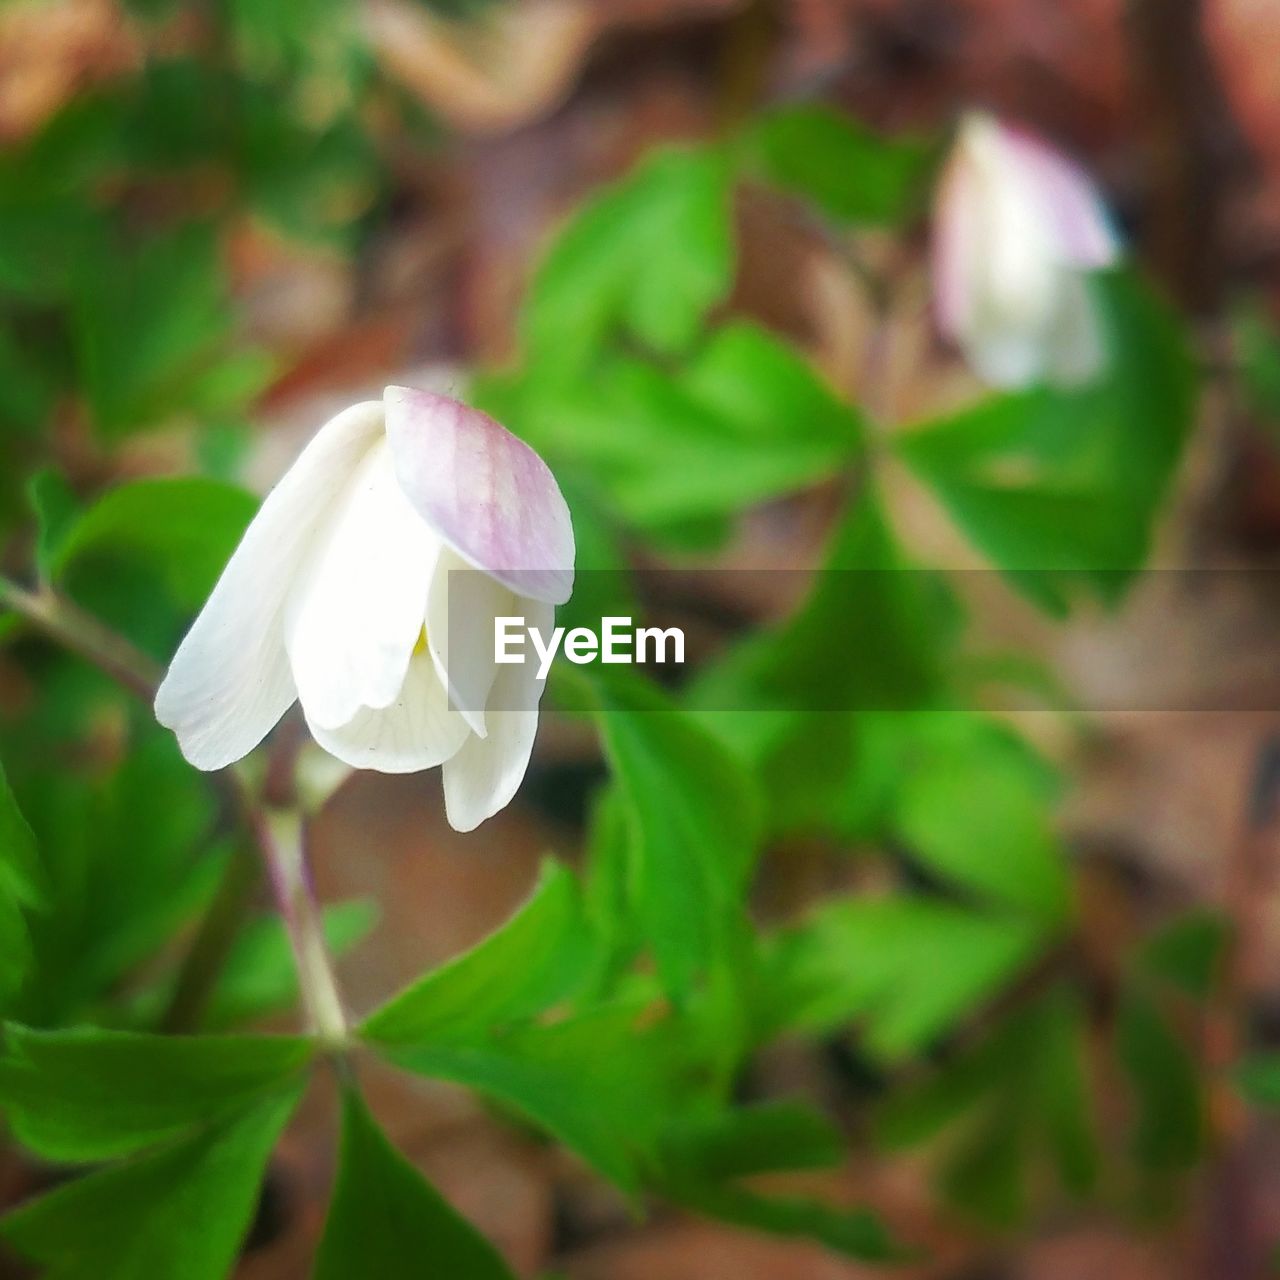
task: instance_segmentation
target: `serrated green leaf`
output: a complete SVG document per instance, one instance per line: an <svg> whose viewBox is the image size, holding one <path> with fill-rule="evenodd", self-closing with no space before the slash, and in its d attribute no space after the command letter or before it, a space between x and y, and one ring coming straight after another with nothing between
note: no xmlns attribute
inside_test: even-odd
<svg viewBox="0 0 1280 1280"><path fill-rule="evenodd" d="M678 1170L680 1175L712 1181L750 1176L758 1173L831 1167L841 1163L845 1148L839 1132L819 1111L799 1100L775 1100L676 1120L663 1133L663 1164L669 1170Z"/></svg>
<svg viewBox="0 0 1280 1280"><path fill-rule="evenodd" d="M986 400L947 419L899 434L894 441L902 457L933 490L961 529L1017 589L1044 608L1061 614L1086 589L1105 602L1118 600L1146 557L1155 518L1175 470L1194 417L1196 379L1185 332L1175 315L1128 274L1111 271L1091 280L1106 327L1109 365L1105 376L1093 387L1071 392L1045 389Z"/></svg>
<svg viewBox="0 0 1280 1280"><path fill-rule="evenodd" d="M746 773L720 743L651 688L638 681L613 680L596 688L596 713L605 750L630 830L635 907L667 991L676 998L688 997L696 978L726 956L735 921L740 917L746 880L754 865L759 831L758 803Z"/></svg>
<svg viewBox="0 0 1280 1280"><path fill-rule="evenodd" d="M28 482L27 491L29 504L36 519L37 533L35 556L37 572L42 580L51 580L53 567L67 534L78 518L78 503L64 476L53 467L47 467L33 475Z"/></svg>
<svg viewBox="0 0 1280 1280"><path fill-rule="evenodd" d="M568 373L579 368L612 332L623 331L662 352L675 352L693 343L708 308L728 291L732 268L728 164L715 150L672 150L655 151L624 179L583 207L560 235L538 270L525 308L523 330L533 361Z"/></svg>
<svg viewBox="0 0 1280 1280"><path fill-rule="evenodd" d="M822 105L808 104L776 110L759 122L745 140L749 158L767 181L813 202L828 216L843 224L898 225L920 211L936 149L918 140L885 137L866 128L853 118Z"/></svg>
<svg viewBox="0 0 1280 1280"><path fill-rule="evenodd" d="M376 1047L393 1063L418 1075L454 1081L513 1108L556 1137L618 1186L633 1194L639 1189L641 1169L656 1147L658 1126L669 1105L670 1050L663 1035L642 1026L642 1006L607 1006L548 1025L531 1024L492 1038L486 1044L411 1048Z"/></svg>
<svg viewBox="0 0 1280 1280"><path fill-rule="evenodd" d="M0 1104L18 1141L46 1159L67 1162L99 1161L132 1153L247 1105L299 1076L315 1052L307 1039L283 1037L173 1037L88 1029L42 1032L11 1024L5 1028L4 1054L0 1061Z"/></svg>
<svg viewBox="0 0 1280 1280"><path fill-rule="evenodd" d="M1138 961L1146 971L1163 979L1194 999L1204 1000L1211 994L1222 968L1231 938L1231 923L1219 913L1206 909L1190 911L1167 924L1144 943Z"/></svg>
<svg viewBox="0 0 1280 1280"><path fill-rule="evenodd" d="M874 1262L904 1261L909 1255L892 1237L879 1217L870 1210L862 1208L840 1208L805 1198L761 1195L737 1185L688 1182L667 1185L664 1192L679 1203L700 1213L738 1226L779 1236L816 1240L830 1249L847 1257Z"/></svg>
<svg viewBox="0 0 1280 1280"><path fill-rule="evenodd" d="M464 1040L486 1034L505 1022L538 1013L570 994L588 974L591 948L574 877L562 864L546 861L532 896L505 924L473 948L415 982L368 1017L359 1031L362 1036L390 1046Z"/></svg>
<svg viewBox="0 0 1280 1280"><path fill-rule="evenodd" d="M1134 1154L1141 1163L1154 1171L1190 1168L1200 1156L1205 1138L1204 1104L1197 1066L1191 1054L1156 1003L1140 992L1131 991L1123 1001L1117 1021L1117 1052L1131 1082L1136 1110L1133 1137Z"/></svg>
<svg viewBox="0 0 1280 1280"><path fill-rule="evenodd" d="M894 1060L923 1049L989 998L1025 964L1044 939L1031 922L982 914L945 903L922 899L886 898L827 902L806 922L782 931L771 943L766 964L762 1016L773 1030L829 1031L854 1021L861 1029L867 1048L883 1059Z"/></svg>
<svg viewBox="0 0 1280 1280"><path fill-rule="evenodd" d="M512 1273L498 1252L427 1183L420 1173L393 1147L354 1090L344 1096L342 1141L338 1176L316 1261L315 1280L348 1280L360 1274L384 1280L420 1280L427 1274L455 1280L512 1280Z"/></svg>
<svg viewBox="0 0 1280 1280"><path fill-rule="evenodd" d="M83 1176L0 1219L0 1237L44 1267L43 1280L200 1280L224 1280L230 1273L256 1207L265 1166L297 1101L297 1092L268 1099L193 1136L126 1163Z"/></svg>
<svg viewBox="0 0 1280 1280"><path fill-rule="evenodd" d="M1247 1057L1236 1066L1233 1074L1241 1093L1253 1104L1269 1108L1280 1108L1280 1055L1270 1054L1258 1054Z"/></svg>
<svg viewBox="0 0 1280 1280"><path fill-rule="evenodd" d="M6 1008L9 999L20 986L32 962L33 953L26 912L43 904L44 878L40 864L34 835L18 806L3 768L0 764L0 1009Z"/></svg>
<svg viewBox="0 0 1280 1280"><path fill-rule="evenodd" d="M171 413L189 410L188 395L199 388L226 356L232 318L214 236L210 227L192 224L149 239L133 250L107 240L82 255L74 273L73 328L79 373L99 431L108 441L162 423Z"/></svg>
<svg viewBox="0 0 1280 1280"><path fill-rule="evenodd" d="M1052 829L1050 794L1044 784L1044 772L1006 734L979 716L935 722L945 731L923 741L909 759L895 797L892 824L896 835L913 856L944 877L995 902L1024 910L1051 926L1064 921L1070 909L1071 895L1065 851Z"/></svg>

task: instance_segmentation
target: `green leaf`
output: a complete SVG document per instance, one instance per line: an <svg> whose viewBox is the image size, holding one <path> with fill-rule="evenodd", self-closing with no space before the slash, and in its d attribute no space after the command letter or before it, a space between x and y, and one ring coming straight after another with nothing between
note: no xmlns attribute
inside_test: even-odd
<svg viewBox="0 0 1280 1280"><path fill-rule="evenodd" d="M596 713L604 746L630 830L631 880L642 930L652 948L662 981L672 997L687 997L697 977L727 955L736 921L740 918L747 879L753 869L759 832L758 804L747 776L729 753L710 735L641 681L611 680L596 687Z"/></svg>
<svg viewBox="0 0 1280 1280"><path fill-rule="evenodd" d="M779 1236L816 1240L830 1249L847 1257L876 1262L903 1261L908 1255L894 1240L878 1217L871 1210L838 1208L807 1198L764 1196L733 1184L673 1183L664 1188L665 1194L697 1212L743 1227Z"/></svg>
<svg viewBox="0 0 1280 1280"><path fill-rule="evenodd" d="M1237 1065L1234 1072L1236 1082L1243 1096L1253 1104L1268 1108L1280 1108L1280 1055L1270 1054L1259 1054L1245 1058Z"/></svg>
<svg viewBox="0 0 1280 1280"><path fill-rule="evenodd" d="M907 758L896 798L893 823L896 834L913 855L938 874L993 901L1022 909L1050 924L1062 923L1070 912L1071 896L1066 855L1051 826L1051 791L1046 786L1044 769L1001 729L979 716L933 719L937 730Z"/></svg>
<svg viewBox="0 0 1280 1280"><path fill-rule="evenodd" d="M104 557L135 557L143 560L179 607L188 610L198 607L208 595L257 508L257 498L234 485L199 477L139 479L111 489L66 528L49 563L51 576L60 579L84 563Z"/></svg>
<svg viewBox="0 0 1280 1280"><path fill-rule="evenodd" d="M342 1142L337 1180L316 1263L315 1280L348 1280L362 1274L382 1280L419 1280L427 1274L450 1280L512 1280L512 1273L498 1252L427 1183L418 1171L393 1147L354 1090L344 1096Z"/></svg>
<svg viewBox="0 0 1280 1280"><path fill-rule="evenodd" d="M947 419L900 434L894 442L907 463L931 487L961 529L1015 587L1040 606L1061 614L1084 588L1106 602L1119 598L1146 557L1156 516L1179 459L1195 415L1195 374L1185 335L1176 317L1130 276L1113 271L1091 281L1108 327L1109 372L1096 386L1075 392L1044 390L988 399Z"/></svg>
<svg viewBox="0 0 1280 1280"><path fill-rule="evenodd" d="M40 1027L102 1020L102 1006L136 965L154 956L201 909L218 884L227 846L212 843L217 808L206 782L182 758L172 735L156 724L148 709L124 709L113 701L108 714L135 716L121 760L87 770L50 770L39 765L67 736L65 724L24 725L19 741L43 745L30 761L12 757L15 786L39 842L50 898L58 908L28 917L36 959L12 1014L17 1020ZM69 700L80 715L92 679L69 678L57 696ZM59 677L83 676L83 668L69 663L46 674L45 691L52 703Z"/></svg>
<svg viewBox="0 0 1280 1280"><path fill-rule="evenodd" d="M1235 320L1235 337L1242 381L1254 411L1274 426L1280 422L1280 335L1262 303L1255 302L1240 309Z"/></svg>
<svg viewBox="0 0 1280 1280"><path fill-rule="evenodd" d="M271 912L251 920L242 928L229 953L203 1015L200 1030L212 1032L234 1030L263 1017L290 1008L299 999L296 963L280 915ZM322 928L331 955L338 959L357 945L378 922L377 904L367 898L326 905L322 911ZM168 972L164 979L141 991L128 1007L128 1025L136 1027L154 1027L172 994L174 974Z"/></svg>
<svg viewBox="0 0 1280 1280"><path fill-rule="evenodd" d="M615 332L627 333L658 351L673 353L690 345L699 332L706 310L729 291L732 268L728 165L716 150L670 150L653 152L631 174L582 208L561 234L538 270L525 308L523 330L532 361L568 374L577 369Z"/></svg>
<svg viewBox="0 0 1280 1280"><path fill-rule="evenodd" d="M670 1049L660 1030L641 1026L642 1005L607 1006L551 1024L529 1024L492 1037L486 1044L405 1048L377 1047L390 1061L408 1071L431 1078L444 1079L473 1088L513 1108L571 1148L606 1177L631 1194L638 1190L642 1167L656 1147L657 1129L669 1106Z"/></svg>
<svg viewBox="0 0 1280 1280"><path fill-rule="evenodd" d="M840 472L861 449L863 420L855 408L842 401L800 354L765 329L735 321L717 330L678 368L662 367L628 351L600 356L588 377L565 380L550 376L539 366L504 387L491 380L484 386L487 397L502 416L547 455L582 474L605 493L626 521L668 537L690 523L720 520L778 496L803 489Z"/></svg>
<svg viewBox="0 0 1280 1280"><path fill-rule="evenodd" d="M210 227L190 224L148 239L134 250L108 240L83 256L75 271L74 336L79 372L99 431L108 441L159 424L174 413L191 411L214 380L220 379L231 333L231 313L214 235Z"/></svg>
<svg viewBox="0 0 1280 1280"><path fill-rule="evenodd" d="M1198 1068L1188 1048L1170 1026L1163 1011L1151 1000L1139 992L1130 992L1121 1007L1117 1023L1117 1052L1132 1084L1137 1111L1133 1140L1136 1158L1152 1170L1179 1170L1191 1167L1200 1156L1205 1136L1205 1116Z"/></svg>
<svg viewBox="0 0 1280 1280"><path fill-rule="evenodd" d="M917 140L888 138L872 131L850 117L825 106L808 104L778 110L761 120L747 140L749 156L766 180L813 202L828 216L842 223L898 226L920 211L937 149Z"/></svg>
<svg viewBox="0 0 1280 1280"><path fill-rule="evenodd" d="M126 1163L81 1177L0 1219L0 1235L22 1253L45 1267L44 1280L193 1280L224 1280L231 1272L258 1203L259 1189L268 1159L297 1101L297 1093L268 1099L193 1136Z"/></svg>
<svg viewBox="0 0 1280 1280"><path fill-rule="evenodd" d="M1169 923L1143 945L1139 961L1146 971L1163 979L1194 999L1205 1000L1210 996L1219 978L1231 937L1231 922L1215 911L1204 909L1191 911Z"/></svg>
<svg viewBox="0 0 1280 1280"><path fill-rule="evenodd" d="M33 907L42 903L44 878L40 863L34 834L18 807L16 799L10 787L2 764L0 764L0 895L7 895L22 906Z"/></svg>
<svg viewBox="0 0 1280 1280"><path fill-rule="evenodd" d="M844 1157L844 1145L840 1134L822 1114L801 1101L776 1100L674 1121L663 1135L664 1166L680 1170L680 1175L715 1181L777 1171L835 1167Z"/></svg>
<svg viewBox="0 0 1280 1280"><path fill-rule="evenodd" d="M361 1036L387 1044L405 1045L470 1039L488 1033L504 1022L538 1013L570 994L588 973L591 946L574 877L562 864L547 860L531 898L504 925L472 949L418 980L372 1014L361 1026Z"/></svg>
<svg viewBox="0 0 1280 1280"><path fill-rule="evenodd" d="M35 837L18 807L2 765L0 765L0 1008L4 1007L23 981L32 962L32 946L25 911L42 905L44 880L38 857Z"/></svg>
<svg viewBox="0 0 1280 1280"><path fill-rule="evenodd" d="M78 518L78 503L64 476L53 467L47 467L33 475L28 484L28 501L37 521L37 537L35 555L37 571L42 580L51 580L52 568L67 534Z"/></svg>
<svg viewBox="0 0 1280 1280"><path fill-rule="evenodd" d="M922 899L888 898L834 901L824 904L809 920L780 932L770 943L760 997L765 1027L772 1033L785 1029L815 1034L830 1031L854 1020L860 1025L868 1050L889 1061L920 1051L995 994L1029 960L1043 940L1030 922L982 915L950 904Z"/></svg>
<svg viewBox="0 0 1280 1280"><path fill-rule="evenodd" d="M67 1162L97 1161L132 1153L247 1105L267 1091L277 1090L300 1074L315 1052L310 1040L282 1037L172 1037L87 1029L41 1033L10 1023L5 1030L4 1056L0 1060L0 1104L18 1141L46 1159Z"/></svg>

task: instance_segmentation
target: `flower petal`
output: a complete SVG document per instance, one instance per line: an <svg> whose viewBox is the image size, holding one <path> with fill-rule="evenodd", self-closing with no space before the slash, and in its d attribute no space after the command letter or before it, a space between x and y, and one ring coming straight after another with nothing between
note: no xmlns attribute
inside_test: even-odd
<svg viewBox="0 0 1280 1280"><path fill-rule="evenodd" d="M1121 251L1118 239L1096 186L1082 168L1062 153L1027 131L997 125L1012 160L1036 188L1037 199L1053 229L1061 260L1079 268L1094 269L1113 265Z"/></svg>
<svg viewBox="0 0 1280 1280"><path fill-rule="evenodd" d="M361 707L386 708L398 695L426 616L428 586L441 544L408 503L394 478L389 447L383 438L376 442L351 476L288 600L284 635L298 695L310 723L333 729L349 722Z"/></svg>
<svg viewBox="0 0 1280 1280"><path fill-rule="evenodd" d="M453 399L427 391L391 386L384 393L387 430L399 483L416 511L465 561L485 571L520 594L555 604L568 600L573 584L574 542L569 511L553 475L536 452L488 416Z"/></svg>
<svg viewBox="0 0 1280 1280"><path fill-rule="evenodd" d="M431 584L427 608L427 642L438 673L449 689L451 706L459 712L478 736L486 737L485 707L499 668L494 660L494 619L500 615L516 615L524 604L511 590L486 573L472 567L450 548L442 549Z"/></svg>
<svg viewBox="0 0 1280 1280"><path fill-rule="evenodd" d="M240 759L257 745L294 701L296 692L283 644L283 612L288 591L315 538L317 528L345 484L351 470L383 432L383 408L378 402L365 402L344 411L324 425L265 500L174 657L154 702L157 720L175 732L184 755L196 767L212 771Z"/></svg>
<svg viewBox="0 0 1280 1280"><path fill-rule="evenodd" d="M394 701L387 708L360 708L348 723L333 729L307 720L317 744L350 766L388 773L412 773L439 765L457 752L469 732L466 722L448 708L448 695L436 672L431 658L423 652L412 657L402 686Z"/></svg>
<svg viewBox="0 0 1280 1280"><path fill-rule="evenodd" d="M538 706L545 683L537 679L538 662L531 654L525 662L500 666L491 691L485 717L488 734L485 738L469 736L457 753L445 762L442 772L447 816L452 827L461 832L470 831L509 803L525 776L537 730ZM547 604L529 599L517 601L513 612L522 616L546 636L554 624L554 609Z"/></svg>

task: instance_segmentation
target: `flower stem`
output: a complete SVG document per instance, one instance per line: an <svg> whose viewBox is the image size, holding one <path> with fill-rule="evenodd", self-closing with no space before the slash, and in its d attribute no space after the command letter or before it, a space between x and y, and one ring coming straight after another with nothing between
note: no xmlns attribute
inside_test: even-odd
<svg viewBox="0 0 1280 1280"><path fill-rule="evenodd" d="M347 1040L347 1022L323 935L321 914L313 893L305 859L303 820L295 805L270 806L261 800L255 787L234 767L211 774L232 820L256 847L267 870L293 950L303 1004L312 1030L335 1048ZM9 608L50 639L94 665L150 706L162 674L152 660L99 620L45 586L34 592L0 575L0 606ZM166 1031L188 1031L197 1026L256 890L262 866L239 850L231 859L226 875L181 964L173 998L162 1020ZM289 750L271 763L292 769L293 752ZM277 777L269 780L274 791L290 791Z"/></svg>
<svg viewBox="0 0 1280 1280"><path fill-rule="evenodd" d="M288 934L297 970L302 1000L312 1033L332 1047L339 1048L347 1042L348 1024L324 937L322 916L313 889L305 851L305 821L297 808L289 809L265 809L259 814L260 842L267 858L273 890Z"/></svg>
<svg viewBox="0 0 1280 1280"><path fill-rule="evenodd" d="M149 703L153 700L161 674L155 663L131 643L69 600L46 588L32 591L0 576L0 605L9 608L58 644L84 658L138 697Z"/></svg>

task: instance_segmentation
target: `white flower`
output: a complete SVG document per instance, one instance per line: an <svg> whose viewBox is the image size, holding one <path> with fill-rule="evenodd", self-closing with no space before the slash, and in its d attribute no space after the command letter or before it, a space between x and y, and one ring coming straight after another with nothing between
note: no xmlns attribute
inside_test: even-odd
<svg viewBox="0 0 1280 1280"><path fill-rule="evenodd" d="M1043 378L1065 385L1087 382L1101 370L1105 357L1104 341L1087 282L1087 272L1114 264L1120 250L1097 191L1081 169L1045 143L980 113L965 118L937 192L933 237L934 301L942 333L959 345L978 376L999 387L1022 387Z"/></svg>
<svg viewBox="0 0 1280 1280"><path fill-rule="evenodd" d="M198 768L215 771L254 749L296 699L318 744L349 765L400 774L441 765L448 820L457 830L469 831L509 802L524 776L536 731L540 688L534 663L493 664L494 616L518 615L548 634L556 605L568 599L573 583L574 541L568 510L553 475L535 452L487 416L445 396L389 386L382 401L357 404L326 423L266 498L173 660L154 702L157 718L175 732L185 757Z"/></svg>

